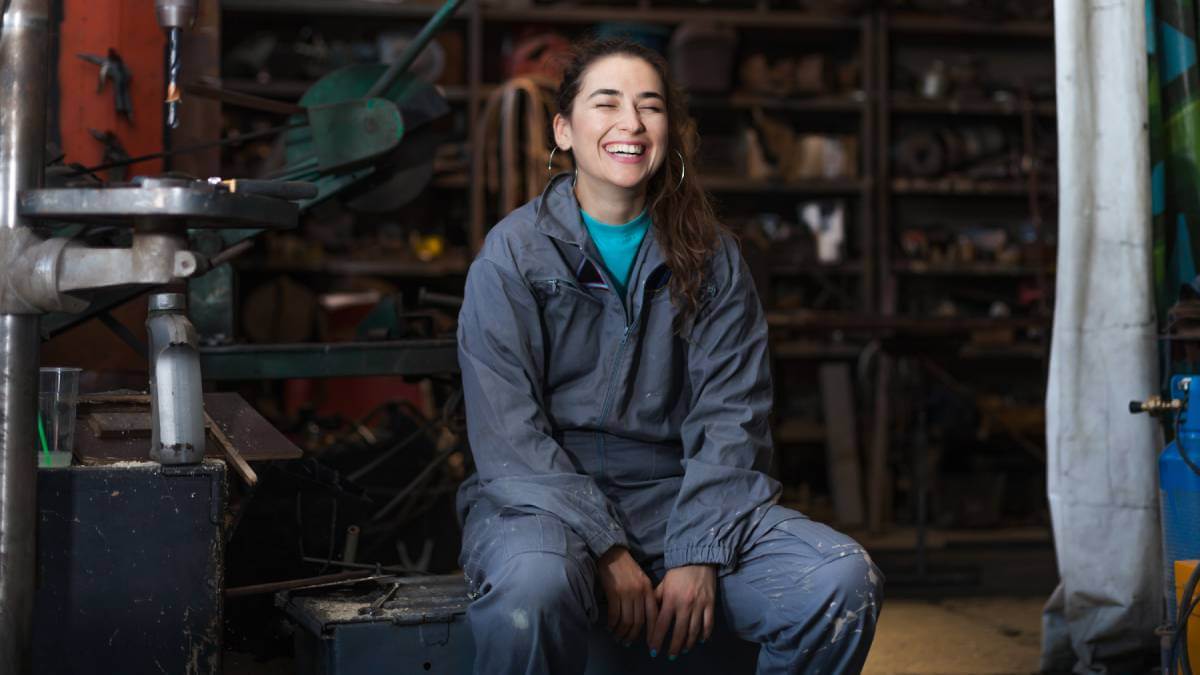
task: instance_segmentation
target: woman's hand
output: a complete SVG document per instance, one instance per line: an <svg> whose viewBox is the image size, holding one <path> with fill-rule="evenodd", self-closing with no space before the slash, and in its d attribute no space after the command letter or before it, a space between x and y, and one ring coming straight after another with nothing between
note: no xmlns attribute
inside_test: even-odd
<svg viewBox="0 0 1200 675"><path fill-rule="evenodd" d="M633 642L644 627L648 640L650 631L656 623L658 607L650 580L624 547L613 547L601 557L598 563L598 573L608 601L608 615L607 626L620 642L627 645Z"/></svg>
<svg viewBox="0 0 1200 675"><path fill-rule="evenodd" d="M672 661L683 651L690 651L698 639L707 640L713 632L716 578L715 567L710 565L690 565L670 569L654 592L660 603L658 619L650 639L651 654L656 655L660 650L667 633L673 623L672 640L667 653Z"/></svg>

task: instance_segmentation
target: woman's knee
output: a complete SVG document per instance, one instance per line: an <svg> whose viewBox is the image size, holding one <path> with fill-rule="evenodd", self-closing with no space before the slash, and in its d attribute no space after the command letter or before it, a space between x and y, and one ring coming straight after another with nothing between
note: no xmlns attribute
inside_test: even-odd
<svg viewBox="0 0 1200 675"><path fill-rule="evenodd" d="M846 611L860 613L860 607L873 619L882 601L883 585L883 576L864 550L845 554L827 562L811 572L811 582L804 585L810 588L824 590L829 602L843 607Z"/></svg>
<svg viewBox="0 0 1200 675"><path fill-rule="evenodd" d="M590 613L592 604L590 596L591 582L581 563L559 554L543 552L525 552L511 557L492 581L489 595L495 594L504 597L503 604L522 611L528 615L548 616L564 612L582 611Z"/></svg>

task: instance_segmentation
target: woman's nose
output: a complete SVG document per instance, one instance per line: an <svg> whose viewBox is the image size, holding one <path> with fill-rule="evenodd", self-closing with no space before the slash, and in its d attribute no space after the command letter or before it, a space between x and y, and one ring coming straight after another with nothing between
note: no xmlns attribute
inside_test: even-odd
<svg viewBox="0 0 1200 675"><path fill-rule="evenodd" d="M623 107L618 124L622 131L631 132L639 132L643 130L643 127L640 114L634 106Z"/></svg>

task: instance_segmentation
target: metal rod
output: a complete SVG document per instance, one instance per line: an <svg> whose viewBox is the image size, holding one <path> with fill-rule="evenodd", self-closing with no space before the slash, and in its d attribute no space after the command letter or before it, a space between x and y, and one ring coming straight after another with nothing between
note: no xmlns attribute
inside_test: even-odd
<svg viewBox="0 0 1200 675"><path fill-rule="evenodd" d="M134 164L217 147L237 145L255 139L275 135L294 129L305 127L309 123L303 121L257 131L242 133L219 140L206 142L172 149L168 151L158 152L120 160L80 169L66 175L71 177Z"/></svg>
<svg viewBox="0 0 1200 675"><path fill-rule="evenodd" d="M429 20L418 34L406 47L396 62L390 65L388 69L375 83L363 98L374 98L384 94L411 65L433 36L441 27L457 10L463 4L464 0L447 0L434 16Z"/></svg>
<svg viewBox="0 0 1200 675"><path fill-rule="evenodd" d="M35 574L36 464L34 452L39 356L38 316L34 315L0 314L0 673L32 673L32 627ZM0 250L18 237L18 229L27 226L18 215L18 192L40 186L44 150L47 84L49 0L6 0L0 34Z"/></svg>
<svg viewBox="0 0 1200 675"><path fill-rule="evenodd" d="M224 591L224 597L228 599L263 594L272 594L278 591L295 589L342 582L352 580L368 578L372 576L372 570L356 570L314 577L230 588Z"/></svg>

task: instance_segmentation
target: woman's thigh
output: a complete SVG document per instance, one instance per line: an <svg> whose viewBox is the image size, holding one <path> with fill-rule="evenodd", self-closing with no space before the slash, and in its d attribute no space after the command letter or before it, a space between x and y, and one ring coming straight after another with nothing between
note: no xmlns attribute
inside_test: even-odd
<svg viewBox="0 0 1200 675"><path fill-rule="evenodd" d="M848 536L794 512L795 516L780 521L746 546L735 570L721 577L718 598L728 624L742 639L763 642L795 629L797 639L803 641L802 634L841 638L839 626L845 626L848 620L873 622L882 599L882 577L861 545Z"/></svg>

